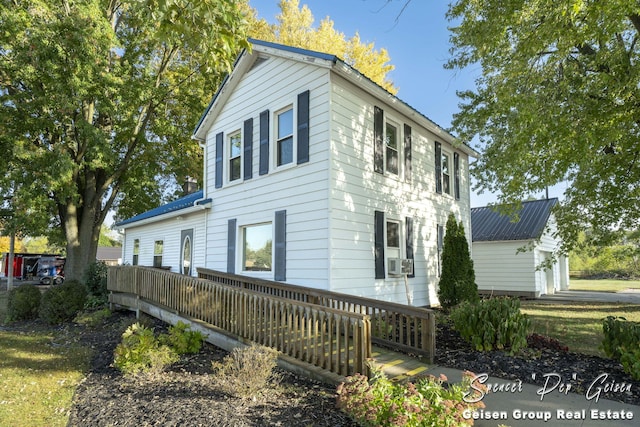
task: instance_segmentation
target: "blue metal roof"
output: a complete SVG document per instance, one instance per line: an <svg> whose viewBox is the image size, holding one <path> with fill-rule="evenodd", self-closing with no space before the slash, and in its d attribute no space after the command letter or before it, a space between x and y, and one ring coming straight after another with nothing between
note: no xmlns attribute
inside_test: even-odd
<svg viewBox="0 0 640 427"><path fill-rule="evenodd" d="M489 206L476 208L471 208L472 242L489 241L503 241L536 239L540 237L544 231L550 216L552 208L559 202L557 198L523 202L521 209L516 212L519 219L517 222L512 222L512 217L508 215L504 215L496 211L496 207Z"/></svg>
<svg viewBox="0 0 640 427"><path fill-rule="evenodd" d="M199 205L211 202L211 199L199 200L203 198L203 190L200 190L163 205L117 223L114 225L117 227L129 224L154 217L192 207L197 200Z"/></svg>

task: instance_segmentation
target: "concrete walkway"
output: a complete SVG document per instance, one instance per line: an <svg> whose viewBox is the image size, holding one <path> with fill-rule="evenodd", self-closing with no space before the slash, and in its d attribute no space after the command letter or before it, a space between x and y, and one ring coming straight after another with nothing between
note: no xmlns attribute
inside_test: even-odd
<svg viewBox="0 0 640 427"><path fill-rule="evenodd" d="M617 292L605 292L583 291L558 291L552 295L544 295L537 299L543 301L558 301L599 302L622 303L640 304L640 289L629 289L629 290Z"/></svg>

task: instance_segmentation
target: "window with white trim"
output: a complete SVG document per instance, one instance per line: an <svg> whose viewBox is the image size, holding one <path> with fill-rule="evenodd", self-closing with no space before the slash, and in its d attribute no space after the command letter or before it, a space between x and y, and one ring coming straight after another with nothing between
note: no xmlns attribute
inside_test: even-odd
<svg viewBox="0 0 640 427"><path fill-rule="evenodd" d="M273 255L273 232L272 223L265 223L261 224L251 225L242 228L243 251L242 266L242 271L272 271Z"/></svg>
<svg viewBox="0 0 640 427"><path fill-rule="evenodd" d="M399 130L397 126L391 123L387 122L385 124L385 171L391 174L399 175L400 156L399 143Z"/></svg>
<svg viewBox="0 0 640 427"><path fill-rule="evenodd" d="M292 163L294 159L294 142L293 127L294 119L293 106L290 106L276 113L276 145L275 149L276 153L276 165L277 167Z"/></svg>
<svg viewBox="0 0 640 427"><path fill-rule="evenodd" d="M139 239L135 239L133 243L133 248L132 265L138 265L139 261L140 244L140 240Z"/></svg>
<svg viewBox="0 0 640 427"><path fill-rule="evenodd" d="M235 181L240 179L242 175L242 140L240 131L237 131L230 134L228 138L229 168L229 182Z"/></svg>
<svg viewBox="0 0 640 427"><path fill-rule="evenodd" d="M154 251L153 266L156 267L161 267L162 265L163 253L163 242L162 240L158 240L154 242Z"/></svg>
<svg viewBox="0 0 640 427"><path fill-rule="evenodd" d="M401 258L401 231L400 222L396 221L388 220L386 222L386 253L388 258Z"/></svg>
<svg viewBox="0 0 640 427"><path fill-rule="evenodd" d="M451 168L450 159L450 155L442 151L442 188L443 192L447 194L451 194L450 175Z"/></svg>

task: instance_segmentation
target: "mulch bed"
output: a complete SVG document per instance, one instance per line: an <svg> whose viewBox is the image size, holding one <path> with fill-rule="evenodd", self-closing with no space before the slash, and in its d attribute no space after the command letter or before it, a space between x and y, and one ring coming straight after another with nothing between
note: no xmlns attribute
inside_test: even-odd
<svg viewBox="0 0 640 427"><path fill-rule="evenodd" d="M94 356L86 379L78 386L71 411L69 426L312 426L356 426L353 422L335 407L335 388L279 370L279 382L261 395L251 399L242 399L227 395L215 387L211 362L221 360L228 353L207 343L198 354L184 357L164 373L154 376L125 377L112 366L114 349L120 341L122 332L134 319L132 313L120 312L113 315L102 326L93 329L76 326L80 342L94 348ZM476 352L454 331L445 325L438 325L435 364L511 380L520 379L524 382L543 385L545 374L556 374L572 384L572 391L582 394L599 374L608 374L608 381L631 384L629 393L605 393L600 397L640 405L640 383L624 373L619 363L611 360L548 348L530 350L519 356L511 356L504 351ZM154 320L155 327L161 329L166 325Z"/></svg>

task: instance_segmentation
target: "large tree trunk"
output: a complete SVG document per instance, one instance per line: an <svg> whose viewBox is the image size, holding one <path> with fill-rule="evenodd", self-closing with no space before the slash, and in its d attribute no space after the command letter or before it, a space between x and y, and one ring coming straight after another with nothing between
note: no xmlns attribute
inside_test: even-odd
<svg viewBox="0 0 640 427"><path fill-rule="evenodd" d="M67 242L67 256L65 266L65 279L84 281L84 274L88 266L96 260L98 242L102 221L97 220L97 208L92 206L85 206L80 210L74 203L68 203L64 209L64 213L61 217Z"/></svg>

